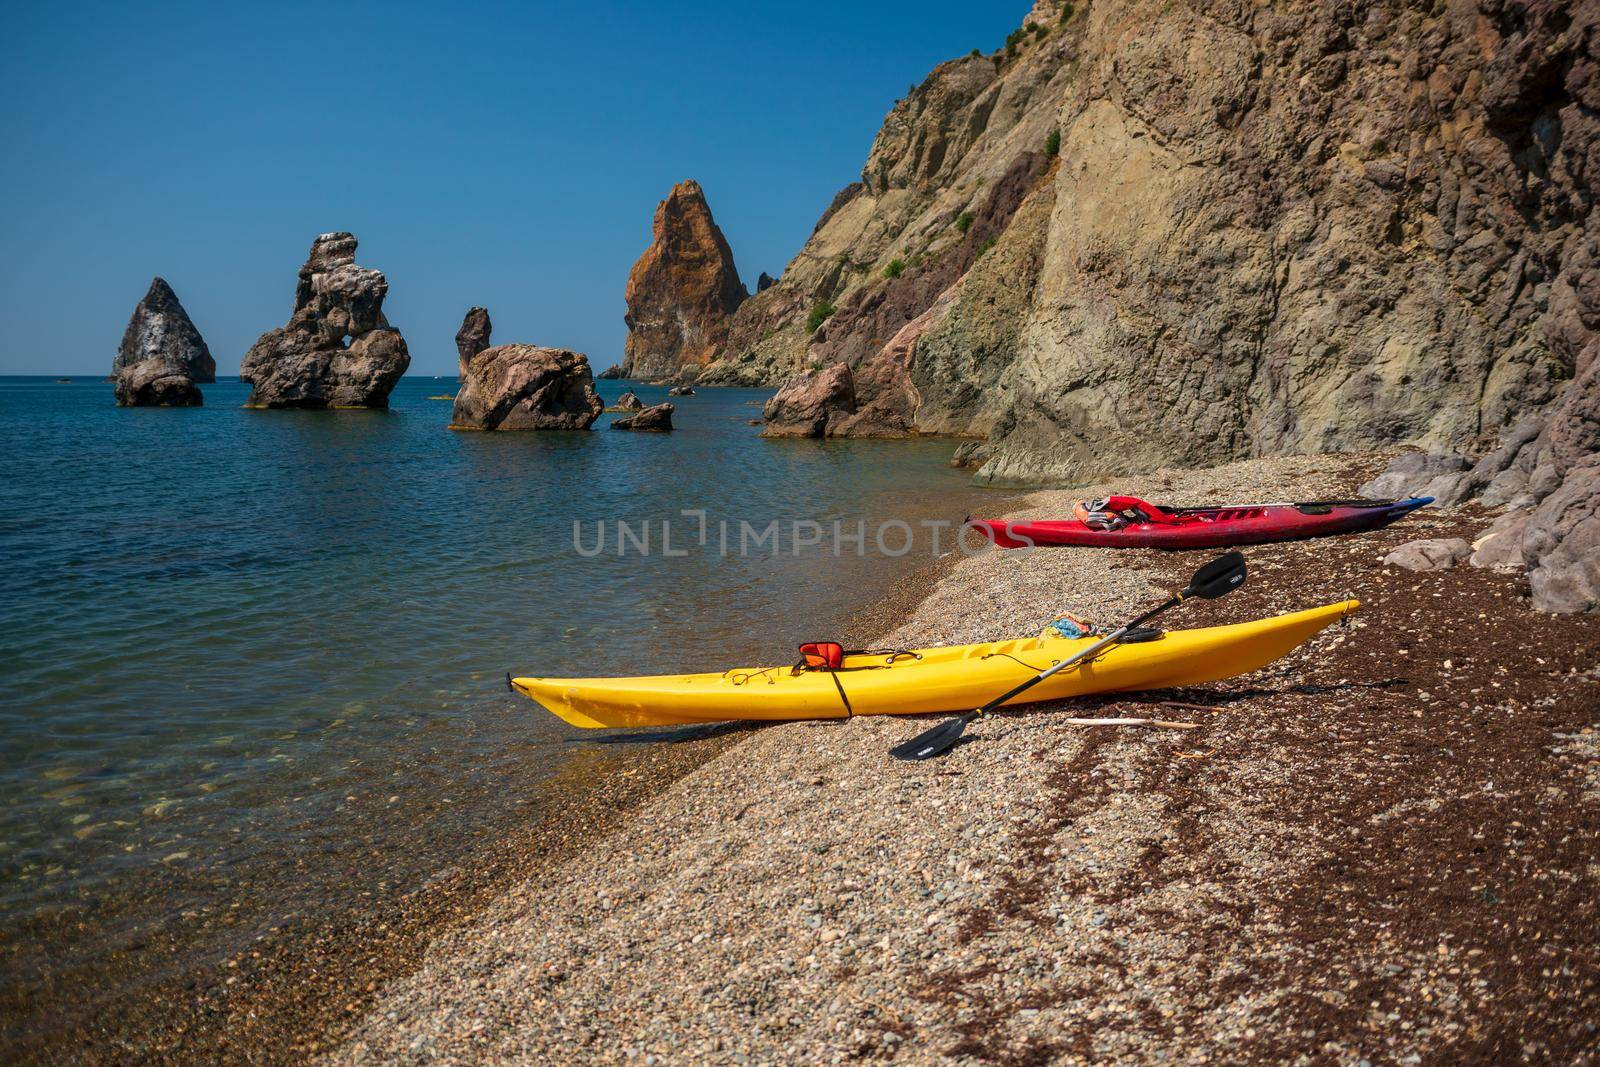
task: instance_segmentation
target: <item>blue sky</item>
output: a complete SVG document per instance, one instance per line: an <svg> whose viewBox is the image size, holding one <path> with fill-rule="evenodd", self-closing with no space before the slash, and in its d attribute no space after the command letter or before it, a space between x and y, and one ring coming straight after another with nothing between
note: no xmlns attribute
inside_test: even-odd
<svg viewBox="0 0 1600 1067"><path fill-rule="evenodd" d="M489 306L497 340L563 345L587 352L598 370L621 357L625 274L647 243L654 206L676 180L699 179L746 282L785 266L837 189L855 179L887 108L940 60L999 46L1028 10L1027 2L927 2L911 7L824 2L775 6L746 1L696 4L117 4L8 4L0 55L0 195L0 373L104 374L132 308L156 273L170 280L227 375L259 333L288 319L296 271L316 233L346 228L360 237L359 262L385 271L391 286L386 312L409 340L413 373L454 373L453 336L468 305Z"/></svg>

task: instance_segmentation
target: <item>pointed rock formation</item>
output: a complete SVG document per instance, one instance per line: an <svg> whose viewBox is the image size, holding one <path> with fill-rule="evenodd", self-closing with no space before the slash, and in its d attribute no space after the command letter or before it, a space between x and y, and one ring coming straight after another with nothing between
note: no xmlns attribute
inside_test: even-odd
<svg viewBox="0 0 1600 1067"><path fill-rule="evenodd" d="M215 364L208 348L165 279L155 277L146 294L134 310L114 360L111 377L116 383L115 395L118 406L200 406L203 398L195 383L215 381Z"/></svg>
<svg viewBox="0 0 1600 1067"><path fill-rule="evenodd" d="M585 356L573 351L522 344L511 344L485 348L471 357L462 371L462 385L455 399L451 428L489 430L587 430L603 411L603 404L595 390L592 372Z"/></svg>
<svg viewBox="0 0 1600 1067"><path fill-rule="evenodd" d="M627 284L625 321L629 329L623 370L625 377L652 379L678 376L686 367L697 368L715 359L728 336L729 318L749 294L738 277L730 247L713 219L700 186L692 180L679 183L658 206L654 219L652 244L633 266Z"/></svg>
<svg viewBox="0 0 1600 1067"><path fill-rule="evenodd" d="M490 346L492 325L487 309L482 307L473 307L467 312L462 325L455 338L459 356L459 371L463 376L472 358Z"/></svg>
<svg viewBox="0 0 1600 1067"><path fill-rule="evenodd" d="M355 265L356 238L348 232L318 235L298 277L294 313L286 326L264 333L241 362L240 377L254 386L246 406L265 408L385 408L392 389L410 363L403 336L389 325L381 310L388 283L380 271Z"/></svg>
<svg viewBox="0 0 1600 1067"><path fill-rule="evenodd" d="M116 380L125 369L149 360L158 360L174 372L183 374L196 383L215 382L215 362L206 344L168 283L162 277L155 277L145 295L133 312L114 360L110 378Z"/></svg>

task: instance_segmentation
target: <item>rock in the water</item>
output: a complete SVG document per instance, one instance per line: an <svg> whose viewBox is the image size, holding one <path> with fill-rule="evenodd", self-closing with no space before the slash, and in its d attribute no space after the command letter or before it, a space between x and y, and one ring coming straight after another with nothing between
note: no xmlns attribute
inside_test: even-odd
<svg viewBox="0 0 1600 1067"><path fill-rule="evenodd" d="M487 308L475 306L469 309L464 318L463 323L455 338L458 350L458 363L460 373L464 374L467 367L473 357L489 347L491 342L492 325Z"/></svg>
<svg viewBox="0 0 1600 1067"><path fill-rule="evenodd" d="M682 397L696 395L695 390L689 386L681 385L673 387L668 390L668 395Z"/></svg>
<svg viewBox="0 0 1600 1067"><path fill-rule="evenodd" d="M1409 542L1391 551L1383 560L1384 566L1394 566L1413 571L1423 571L1449 569L1470 556L1474 550L1468 542L1459 538L1426 539Z"/></svg>
<svg viewBox="0 0 1600 1067"><path fill-rule="evenodd" d="M457 429L506 430L587 430L603 411L603 404L595 390L591 371L586 356L569 350L510 343L489 348L474 355L462 373L462 385L455 399L451 427Z"/></svg>
<svg viewBox="0 0 1600 1067"><path fill-rule="evenodd" d="M115 357L110 377L114 381L126 369L148 361L155 361L175 375L185 376L195 383L215 382L215 362L206 344L168 283L162 277L154 277L146 294L133 311Z"/></svg>
<svg viewBox="0 0 1600 1067"><path fill-rule="evenodd" d="M610 424L612 429L646 432L665 432L673 430L671 417L675 407L668 401L639 411L634 414L616 418Z"/></svg>
<svg viewBox="0 0 1600 1067"><path fill-rule="evenodd" d="M117 376L115 390L116 403L120 406L148 406L175 407L202 406L203 400L199 388L187 374L175 371L156 359L149 359L127 367Z"/></svg>
<svg viewBox="0 0 1600 1067"><path fill-rule="evenodd" d="M800 374L768 400L762 411L767 424L761 436L776 437L820 437L825 435L831 419L841 418L854 413L856 396L853 376L847 364L836 363L828 367Z"/></svg>
<svg viewBox="0 0 1600 1067"><path fill-rule="evenodd" d="M685 366L697 367L712 361L727 338L729 318L748 295L738 276L730 248L713 219L700 186L692 180L677 184L658 206L653 223L653 242L632 268L627 283L625 321L629 330L623 363L625 376L645 379L676 376Z"/></svg>
<svg viewBox="0 0 1600 1067"><path fill-rule="evenodd" d="M598 379L607 380L617 380L625 378L625 374L623 369L620 365L614 364L596 376Z"/></svg>
<svg viewBox="0 0 1600 1067"><path fill-rule="evenodd" d="M388 284L380 271L355 265L356 238L346 232L319 235L306 262L300 269L293 315L286 326L266 332L241 361L240 377L254 386L246 406L269 408L385 408L390 391L409 365L409 353L400 332L389 325L381 310Z"/></svg>
<svg viewBox="0 0 1600 1067"><path fill-rule="evenodd" d="M642 411L645 407L644 403L631 389L619 396L613 407L620 410L629 411Z"/></svg>
<svg viewBox="0 0 1600 1067"><path fill-rule="evenodd" d="M776 284L777 279L763 271L758 275L757 286L757 293L762 292Z"/></svg>

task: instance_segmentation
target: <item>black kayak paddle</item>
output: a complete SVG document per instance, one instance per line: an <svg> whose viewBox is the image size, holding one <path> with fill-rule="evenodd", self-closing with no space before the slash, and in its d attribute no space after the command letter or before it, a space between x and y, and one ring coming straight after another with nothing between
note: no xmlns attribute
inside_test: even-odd
<svg viewBox="0 0 1600 1067"><path fill-rule="evenodd" d="M974 711L951 718L907 741L890 749L890 755L897 759L911 761L928 759L943 753L957 743L968 725L1041 682L1069 667L1087 660L1122 640L1128 633L1166 611L1191 598L1217 599L1241 585L1246 577L1246 564L1241 552L1232 551L1213 560L1197 570L1186 589L1158 606L1142 614L1080 652L1032 677Z"/></svg>

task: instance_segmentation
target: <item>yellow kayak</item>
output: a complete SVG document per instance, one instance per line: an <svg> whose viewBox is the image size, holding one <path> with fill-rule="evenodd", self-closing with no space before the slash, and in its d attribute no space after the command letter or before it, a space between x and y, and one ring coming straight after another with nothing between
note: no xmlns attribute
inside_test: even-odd
<svg viewBox="0 0 1600 1067"><path fill-rule="evenodd" d="M989 643L850 655L839 671L805 670L796 673L791 666L733 669L720 673L604 678L513 678L512 686L573 726L593 728L677 725L735 720L772 721L843 718L848 716L968 711L1091 644L1094 638L1039 637ZM1242 675L1278 659L1327 626L1358 610L1359 601L1350 601L1245 623L1167 632L1155 640L1114 646L1086 663L1068 668L1020 696L1014 703L1055 700L1090 694L1188 686Z"/></svg>

